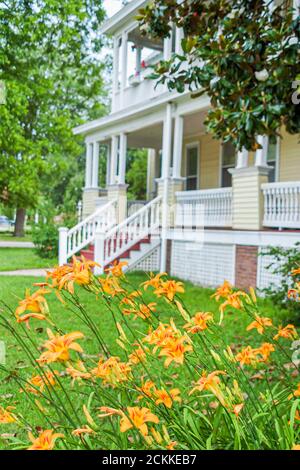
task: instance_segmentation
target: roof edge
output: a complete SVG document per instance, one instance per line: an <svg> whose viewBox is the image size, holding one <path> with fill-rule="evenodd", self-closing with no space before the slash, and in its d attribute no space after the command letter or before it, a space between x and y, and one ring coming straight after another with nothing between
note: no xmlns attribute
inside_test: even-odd
<svg viewBox="0 0 300 470"><path fill-rule="evenodd" d="M100 33L103 34L110 35L114 34L117 30L121 28L123 23L138 9L142 7L147 4L149 0L131 0L128 4L124 6L115 14L112 17L105 21L100 29Z"/></svg>

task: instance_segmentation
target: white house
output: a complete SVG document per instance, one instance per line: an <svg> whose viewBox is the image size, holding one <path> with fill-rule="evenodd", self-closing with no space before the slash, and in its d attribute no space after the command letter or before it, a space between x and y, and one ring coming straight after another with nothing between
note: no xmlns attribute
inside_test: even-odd
<svg viewBox="0 0 300 470"><path fill-rule="evenodd" d="M207 96L192 100L189 93L169 92L165 86L155 87L155 83L147 78L148 66L163 58L168 59L172 53L181 49L182 30L174 28L172 37L164 40L152 40L142 36L135 18L139 8L147 4L146 0L132 0L102 26L102 33L113 38L114 46L112 88L112 111L108 116L84 124L75 129L73 133L82 135L86 144L86 173L83 194L83 220L71 230L60 228L60 263L64 264L71 255L83 250L86 256L92 256L104 267L116 259L128 259L130 269L169 271L173 275L204 285L217 285L226 279L240 287L254 286L263 287L276 280L266 269L269 259L258 256L265 246L293 246L300 238L300 154L299 135L291 136L282 128L283 138L274 145L269 145L267 137L259 136L263 147L254 154L243 151L236 154L233 146L216 141L207 132L203 123L210 104ZM126 156L128 147L148 149L147 201L127 205ZM106 188L98 188L99 146L105 146L107 150Z"/></svg>

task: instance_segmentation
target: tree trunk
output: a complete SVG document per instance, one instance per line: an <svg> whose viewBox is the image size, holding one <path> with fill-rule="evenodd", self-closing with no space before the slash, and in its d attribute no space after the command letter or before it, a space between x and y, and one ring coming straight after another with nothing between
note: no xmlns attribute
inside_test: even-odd
<svg viewBox="0 0 300 470"><path fill-rule="evenodd" d="M23 237L25 232L24 228L25 222L26 209L22 208L17 208L16 213L16 219L15 223L14 236L17 237Z"/></svg>

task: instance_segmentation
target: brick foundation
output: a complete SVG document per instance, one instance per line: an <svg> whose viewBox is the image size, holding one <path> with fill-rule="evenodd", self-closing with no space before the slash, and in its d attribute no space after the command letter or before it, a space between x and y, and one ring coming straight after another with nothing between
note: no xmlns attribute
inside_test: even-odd
<svg viewBox="0 0 300 470"><path fill-rule="evenodd" d="M237 288L243 289L247 289L250 287L256 287L257 283L257 267L258 247L252 246L236 245L236 256L235 279L236 279L235 284Z"/></svg>

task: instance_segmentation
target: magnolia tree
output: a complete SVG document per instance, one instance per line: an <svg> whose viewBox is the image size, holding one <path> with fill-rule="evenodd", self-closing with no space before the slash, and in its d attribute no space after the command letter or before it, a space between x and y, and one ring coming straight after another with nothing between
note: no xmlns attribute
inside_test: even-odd
<svg viewBox="0 0 300 470"><path fill-rule="evenodd" d="M181 45L182 53L174 53L169 60L160 62L155 68L152 78L158 79L159 83L167 83L169 89L182 92L188 88L196 97L206 93L211 101L211 108L208 113L206 123L208 130L218 139L231 142L239 149L256 150L259 146L256 141L257 135L268 135L272 141L279 135L279 130L283 124L289 133L298 133L300 128L300 111L295 89L300 72L299 47L300 22L292 1L282 1L280 5L274 6L274 2L266 0L157 0L140 11L138 18L143 34L163 38L169 37L174 27L183 28L184 34Z"/></svg>

